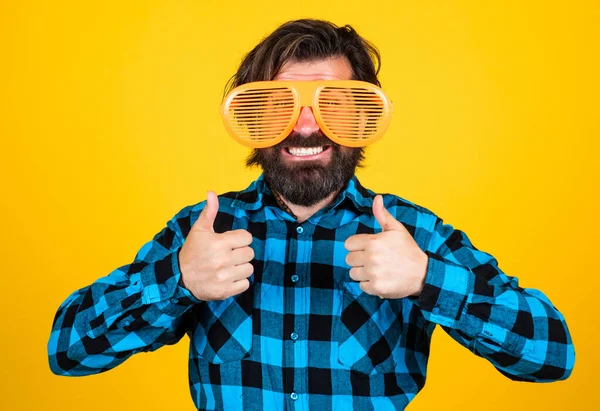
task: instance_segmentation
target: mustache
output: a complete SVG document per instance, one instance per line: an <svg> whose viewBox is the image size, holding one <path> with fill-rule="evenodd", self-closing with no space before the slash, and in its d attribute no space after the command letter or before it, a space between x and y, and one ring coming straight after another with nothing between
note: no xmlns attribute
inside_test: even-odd
<svg viewBox="0 0 600 411"><path fill-rule="evenodd" d="M336 147L340 145L331 140L321 132L315 132L308 136L304 136L297 132L292 132L289 136L275 146L276 148L297 147L302 147L304 148L320 146L331 146Z"/></svg>

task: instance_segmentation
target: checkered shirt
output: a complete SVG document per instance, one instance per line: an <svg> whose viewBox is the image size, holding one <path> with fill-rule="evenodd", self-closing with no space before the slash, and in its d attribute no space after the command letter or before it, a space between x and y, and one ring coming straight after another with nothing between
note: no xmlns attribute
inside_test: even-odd
<svg viewBox="0 0 600 411"><path fill-rule="evenodd" d="M517 381L544 382L566 379L571 373L576 355L564 317L540 290L519 287L518 279L504 274L493 256L476 248L465 233L453 227L425 208L392 194L383 194L385 207L404 225L429 259L424 287L419 296L385 300L365 293L349 276L344 241L354 234L382 232L372 212L373 192L363 187L355 176L331 204L301 223L280 208L262 175L245 190L219 195L220 208L213 227L217 233L238 229L248 230L253 235L254 268L249 291L222 301L200 301L182 286L178 253L206 201L181 209L154 238L141 247L133 261L69 295L56 312L47 348L51 370L57 375L80 376L103 372L118 366L133 354L155 350L166 344L175 344L186 334L190 338L189 381L193 402L199 410L403 410L424 386L432 333L437 325L470 351L490 362L502 375Z"/></svg>

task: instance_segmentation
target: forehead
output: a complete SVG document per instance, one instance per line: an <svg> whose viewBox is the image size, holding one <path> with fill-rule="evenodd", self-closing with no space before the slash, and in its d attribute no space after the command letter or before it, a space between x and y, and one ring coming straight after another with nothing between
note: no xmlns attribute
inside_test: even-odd
<svg viewBox="0 0 600 411"><path fill-rule="evenodd" d="M348 80L352 79L352 70L348 61L345 57L336 57L321 60L305 61L300 62L292 60L285 63L273 80Z"/></svg>

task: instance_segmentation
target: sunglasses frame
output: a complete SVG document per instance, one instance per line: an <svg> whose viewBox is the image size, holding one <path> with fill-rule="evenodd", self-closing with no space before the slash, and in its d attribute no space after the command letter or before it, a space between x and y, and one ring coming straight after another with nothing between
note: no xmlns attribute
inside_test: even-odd
<svg viewBox="0 0 600 411"><path fill-rule="evenodd" d="M303 107L311 107L315 119L324 135L337 144L350 147L363 147L373 143L380 139L388 128L393 110L393 104L381 88L371 83L357 80L326 80L286 81L259 81L246 83L235 88L226 96L220 108L220 112L225 127L229 134L239 143L251 148L264 148L273 146L284 140L292 131L295 126ZM294 107L288 124L278 136L264 141L255 141L240 137L235 131L232 125L235 121L230 114L231 103L240 93L257 89L265 90L284 88L291 90L294 100ZM324 120L318 103L320 92L326 88L336 88L365 89L374 93L379 97L383 105L382 110L382 116L379 122L379 126L374 134L367 139L353 140L336 136L327 125Z"/></svg>

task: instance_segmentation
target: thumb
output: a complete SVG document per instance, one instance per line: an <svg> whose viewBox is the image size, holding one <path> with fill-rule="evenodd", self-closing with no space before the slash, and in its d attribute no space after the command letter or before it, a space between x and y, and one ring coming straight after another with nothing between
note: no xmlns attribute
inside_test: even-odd
<svg viewBox="0 0 600 411"><path fill-rule="evenodd" d="M219 207L218 198L215 192L211 191L207 191L207 197L206 204L199 217L195 225L199 231L203 231L214 232L214 223Z"/></svg>
<svg viewBox="0 0 600 411"><path fill-rule="evenodd" d="M377 195L373 202L373 213L377 221L381 226L383 231L388 231L399 230L405 227L398 221L395 218L384 206L383 202L383 198L381 195Z"/></svg>

